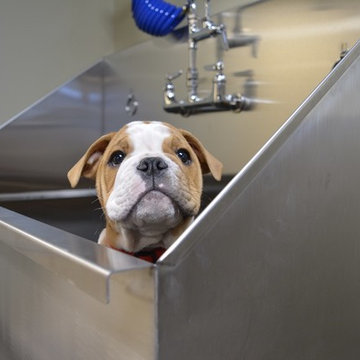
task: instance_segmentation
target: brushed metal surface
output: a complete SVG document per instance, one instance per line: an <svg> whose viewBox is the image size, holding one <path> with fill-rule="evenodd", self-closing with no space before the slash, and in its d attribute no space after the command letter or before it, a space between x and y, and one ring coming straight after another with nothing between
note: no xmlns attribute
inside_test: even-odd
<svg viewBox="0 0 360 360"><path fill-rule="evenodd" d="M70 282L93 296L100 301L109 302L110 298L109 282L111 277L120 272L152 267L149 263L96 244L87 240L65 232L3 208L0 208L0 241L13 249L46 268L65 277Z"/></svg>
<svg viewBox="0 0 360 360"><path fill-rule="evenodd" d="M104 65L100 63L58 89L26 111L14 119L0 131L0 167L1 171L0 178L0 192L15 192L64 189L70 188L66 177L67 170L78 160L80 154L87 148L89 144L103 133L102 112L102 100Z"/></svg>
<svg viewBox="0 0 360 360"><path fill-rule="evenodd" d="M360 42L313 93L243 171L241 171L160 261L158 268L158 298L157 309L159 320L159 359L335 359L358 359L360 355L360 289L359 285L360 263L358 218L360 213L360 168L357 163L360 150L360 104L358 100L360 89Z"/></svg>
<svg viewBox="0 0 360 360"><path fill-rule="evenodd" d="M112 360L148 360L154 359L154 297L153 274L148 268L123 272L110 279L111 294L110 302L107 304L96 299L74 285L71 281L55 271L49 270L0 241L0 353L1 360L47 360L82 359L97 360L101 359Z"/></svg>

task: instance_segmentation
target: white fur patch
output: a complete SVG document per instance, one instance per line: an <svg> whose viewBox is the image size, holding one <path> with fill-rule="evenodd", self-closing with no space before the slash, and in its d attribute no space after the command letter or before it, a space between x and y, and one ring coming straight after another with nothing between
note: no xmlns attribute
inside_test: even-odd
<svg viewBox="0 0 360 360"><path fill-rule="evenodd" d="M128 125L127 132L129 136L134 148L133 155L140 153L144 156L159 155L159 153L163 153L162 148L163 143L166 138L170 136L170 132L169 128L164 125L160 122L154 122L146 124L142 122L133 122Z"/></svg>

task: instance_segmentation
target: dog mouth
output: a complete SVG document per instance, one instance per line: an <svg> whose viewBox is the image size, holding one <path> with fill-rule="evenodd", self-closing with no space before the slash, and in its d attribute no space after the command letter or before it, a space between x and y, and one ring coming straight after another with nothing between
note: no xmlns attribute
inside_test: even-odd
<svg viewBox="0 0 360 360"><path fill-rule="evenodd" d="M147 206L151 206L154 212L159 210L163 207L170 206L177 207L181 213L185 216L191 216L194 214L188 214L188 212L177 197L176 194L172 194L167 190L157 186L153 186L142 193L138 197L136 201L133 205L129 212L129 215L133 211L138 207Z"/></svg>
<svg viewBox="0 0 360 360"><path fill-rule="evenodd" d="M184 186L173 186L163 181L159 184L154 183L145 185L141 192L123 191L120 196L110 196L106 206L107 214L109 220L115 223L115 226L122 226L125 228L142 232L144 234L153 234L162 232L166 229L174 228L186 218L195 216L197 212L197 203L191 192Z"/></svg>
<svg viewBox="0 0 360 360"><path fill-rule="evenodd" d="M139 196L137 200L134 204L132 208L130 209L129 214L130 214L138 208L147 208L152 209L153 212L163 211L170 207L179 207L175 201L172 196L161 190L156 188L148 190Z"/></svg>
<svg viewBox="0 0 360 360"><path fill-rule="evenodd" d="M125 221L126 223L138 228L152 228L156 233L157 226L161 229L166 225L166 227L175 227L183 218L182 210L181 209L171 196L158 189L150 189L140 196L129 212Z"/></svg>
<svg viewBox="0 0 360 360"><path fill-rule="evenodd" d="M169 196L163 192L157 189L151 189L141 195L135 203L133 207L130 211L131 212L138 207L153 207L155 211L158 207L160 211L162 207L166 207L170 204L175 206L173 199Z"/></svg>

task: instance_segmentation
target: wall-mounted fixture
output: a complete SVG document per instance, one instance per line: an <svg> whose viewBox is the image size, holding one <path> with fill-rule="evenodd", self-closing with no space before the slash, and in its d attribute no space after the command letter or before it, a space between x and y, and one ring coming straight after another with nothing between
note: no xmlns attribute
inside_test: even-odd
<svg viewBox="0 0 360 360"><path fill-rule="evenodd" d="M224 73L224 62L219 54L216 63L206 70L216 71L212 83L211 95L206 98L201 98L198 93L198 85L199 81L198 70L196 64L196 57L199 42L212 37L218 37L222 52L234 47L252 45L254 57L258 40L257 36L246 37L238 32L234 33L235 37L228 38L225 25L221 22L217 24L212 21L210 17L210 0L204 0L204 16L202 19L198 17L196 0L189 1L187 14L188 40L188 68L186 74L187 100L177 100L175 96L175 88L173 80L177 78L182 74L181 70L174 74L167 76L164 92L164 110L173 113L179 113L184 116L189 116L193 114L208 112L232 110L238 112L245 110L250 110L254 104L251 98L241 94L226 94L226 77Z"/></svg>

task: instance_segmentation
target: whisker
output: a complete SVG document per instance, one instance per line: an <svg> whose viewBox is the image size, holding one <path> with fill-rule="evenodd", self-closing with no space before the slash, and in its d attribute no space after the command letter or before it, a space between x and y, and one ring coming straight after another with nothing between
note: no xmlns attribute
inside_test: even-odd
<svg viewBox="0 0 360 360"><path fill-rule="evenodd" d="M92 203L90 204L93 204L97 202L98 202L98 198L96 198L90 202Z"/></svg>

